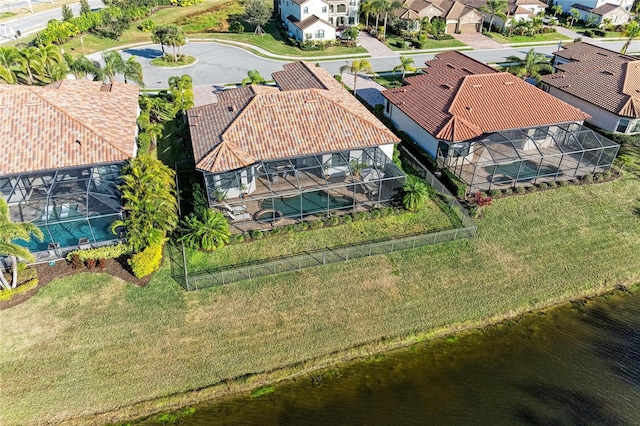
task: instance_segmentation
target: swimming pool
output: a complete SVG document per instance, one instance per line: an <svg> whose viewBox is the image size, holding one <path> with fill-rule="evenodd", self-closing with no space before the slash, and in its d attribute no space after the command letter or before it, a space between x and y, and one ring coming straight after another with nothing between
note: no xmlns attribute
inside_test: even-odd
<svg viewBox="0 0 640 426"><path fill-rule="evenodd" d="M503 175L511 178L514 180L529 180L539 176L552 175L558 173L558 168L550 165L542 165L538 168L538 162L527 160L526 161L495 165L495 172L494 170L494 166L488 166L484 168L486 172L490 174L489 179L491 180L495 176Z"/></svg>
<svg viewBox="0 0 640 426"><path fill-rule="evenodd" d="M264 200L260 204L262 209L271 209L282 212L283 216L288 217L296 217L302 215L312 214L324 211L336 209L342 208L353 205L354 200L350 197L334 196L330 195L325 191L316 191L308 192L292 197L282 197Z"/></svg>
<svg viewBox="0 0 640 426"><path fill-rule="evenodd" d="M14 241L18 244L28 248L32 252L46 251L51 243L58 243L61 248L77 246L80 238L88 238L90 243L114 240L118 237L109 231L110 225L120 216L114 215L104 217L92 218L74 221L46 225L34 222L40 227L44 234L44 239L41 243L34 239L27 243L21 240Z"/></svg>

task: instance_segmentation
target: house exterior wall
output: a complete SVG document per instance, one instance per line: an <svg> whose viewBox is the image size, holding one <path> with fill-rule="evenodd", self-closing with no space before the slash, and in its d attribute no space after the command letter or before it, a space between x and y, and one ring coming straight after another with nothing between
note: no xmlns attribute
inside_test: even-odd
<svg viewBox="0 0 640 426"><path fill-rule="evenodd" d="M601 16L601 22L608 18L612 20L612 24L617 25L623 25L627 23L630 19L630 13L624 9L617 9L605 14Z"/></svg>
<svg viewBox="0 0 640 426"><path fill-rule="evenodd" d="M513 20L517 21L521 19L530 20L529 13L525 14L518 14L511 16L506 19L506 22L501 18L495 15L493 23L494 27L498 27L503 28L507 25ZM486 14L484 20L487 24L490 22L491 16Z"/></svg>
<svg viewBox="0 0 640 426"><path fill-rule="evenodd" d="M331 26L350 26L358 24L359 4L359 0L342 0L334 1L310 0L300 5L298 5L290 0L276 0L278 7L280 19L283 21L287 29L296 39L301 40L309 39L314 40L333 40L336 36L336 30ZM330 25L320 22L316 23L311 27L301 30L286 19L290 14L301 21L313 15L329 23ZM324 37L320 38L316 37L316 33L320 29L325 31ZM307 34L312 34L310 38L306 37Z"/></svg>
<svg viewBox="0 0 640 426"><path fill-rule="evenodd" d="M600 108L592 104L560 90L554 87L549 87L548 93L589 114L592 118L586 121L606 131L615 132L618 124L619 119L625 117L620 117L615 114Z"/></svg>
<svg viewBox="0 0 640 426"><path fill-rule="evenodd" d="M389 113L385 108L385 116L389 118L396 128L408 134L414 142L435 159L439 141L393 104L389 104L387 99L385 100Z"/></svg>
<svg viewBox="0 0 640 426"><path fill-rule="evenodd" d="M588 7L592 9L603 5L607 3L614 4L628 10L630 9L633 3L633 0L577 0L579 1L571 0L556 0L555 3L561 5L564 13L568 12L573 4L580 4L584 6Z"/></svg>
<svg viewBox="0 0 640 426"><path fill-rule="evenodd" d="M307 28L303 31L296 28L300 33L303 33L302 40L312 40L316 41L323 40L334 40L336 36L336 32L335 27L332 26L319 21ZM324 32L320 37L317 31L322 31Z"/></svg>
<svg viewBox="0 0 640 426"><path fill-rule="evenodd" d="M329 7L329 12L326 18L322 17L337 27L357 25L359 22L359 8L360 0L327 0ZM317 16L321 17L323 16L319 15Z"/></svg>

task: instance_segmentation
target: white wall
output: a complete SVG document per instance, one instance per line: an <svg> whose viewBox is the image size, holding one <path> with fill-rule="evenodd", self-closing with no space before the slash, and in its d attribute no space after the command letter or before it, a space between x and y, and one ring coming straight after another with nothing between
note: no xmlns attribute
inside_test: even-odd
<svg viewBox="0 0 640 426"><path fill-rule="evenodd" d="M589 123L608 131L614 132L615 131L620 117L612 113L558 89L554 87L549 87L548 93L564 101L573 106L578 108L592 117L590 120L585 120Z"/></svg>
<svg viewBox="0 0 640 426"><path fill-rule="evenodd" d="M334 40L336 37L335 27L324 23L319 21L304 30L304 35L302 40L307 40L306 34L311 34L310 40ZM320 29L324 30L324 38L316 38L316 32Z"/></svg>
<svg viewBox="0 0 640 426"><path fill-rule="evenodd" d="M390 104L390 114L385 113L397 129L407 133L416 144L417 144L431 156L435 159L437 154L438 140L429 133L394 105ZM386 99L385 102L389 102Z"/></svg>

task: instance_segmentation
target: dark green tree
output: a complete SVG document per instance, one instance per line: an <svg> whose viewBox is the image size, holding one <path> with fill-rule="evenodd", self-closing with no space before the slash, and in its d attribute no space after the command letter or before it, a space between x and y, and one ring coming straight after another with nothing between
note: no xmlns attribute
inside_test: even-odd
<svg viewBox="0 0 640 426"><path fill-rule="evenodd" d="M62 17L63 21L70 21L74 17L72 9L67 5L63 5L62 8Z"/></svg>
<svg viewBox="0 0 640 426"><path fill-rule="evenodd" d="M269 20L272 14L272 10L270 4L263 0L247 0L245 3L245 19L247 22L255 27L254 34L262 34L263 32L262 28Z"/></svg>

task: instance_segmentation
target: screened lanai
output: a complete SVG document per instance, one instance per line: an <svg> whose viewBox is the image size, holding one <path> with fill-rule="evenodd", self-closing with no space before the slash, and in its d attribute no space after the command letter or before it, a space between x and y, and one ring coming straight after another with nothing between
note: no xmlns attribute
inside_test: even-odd
<svg viewBox="0 0 640 426"><path fill-rule="evenodd" d="M41 243L34 239L29 243L18 240L17 243L27 246L40 259L60 256L70 249L82 247L82 248L106 244L118 239L109 229L112 222L121 216L120 196L116 187L116 182L120 173L121 164L107 164L27 174L23 174L0 177L0 191L8 204L12 222L30 222L37 225L43 231L44 239Z"/></svg>
<svg viewBox="0 0 640 426"><path fill-rule="evenodd" d="M563 124L495 132L480 139L458 143L441 142L438 154L439 160L468 185L469 193L556 181L578 178L590 174L601 173L611 168L620 146L588 128L576 123Z"/></svg>
<svg viewBox="0 0 640 426"><path fill-rule="evenodd" d="M379 147L259 162L246 168L219 174L206 173L205 177L210 206L224 213L229 219L235 232L244 232L257 229L267 229L323 216L330 212L348 212L388 203L404 185L405 175Z"/></svg>

